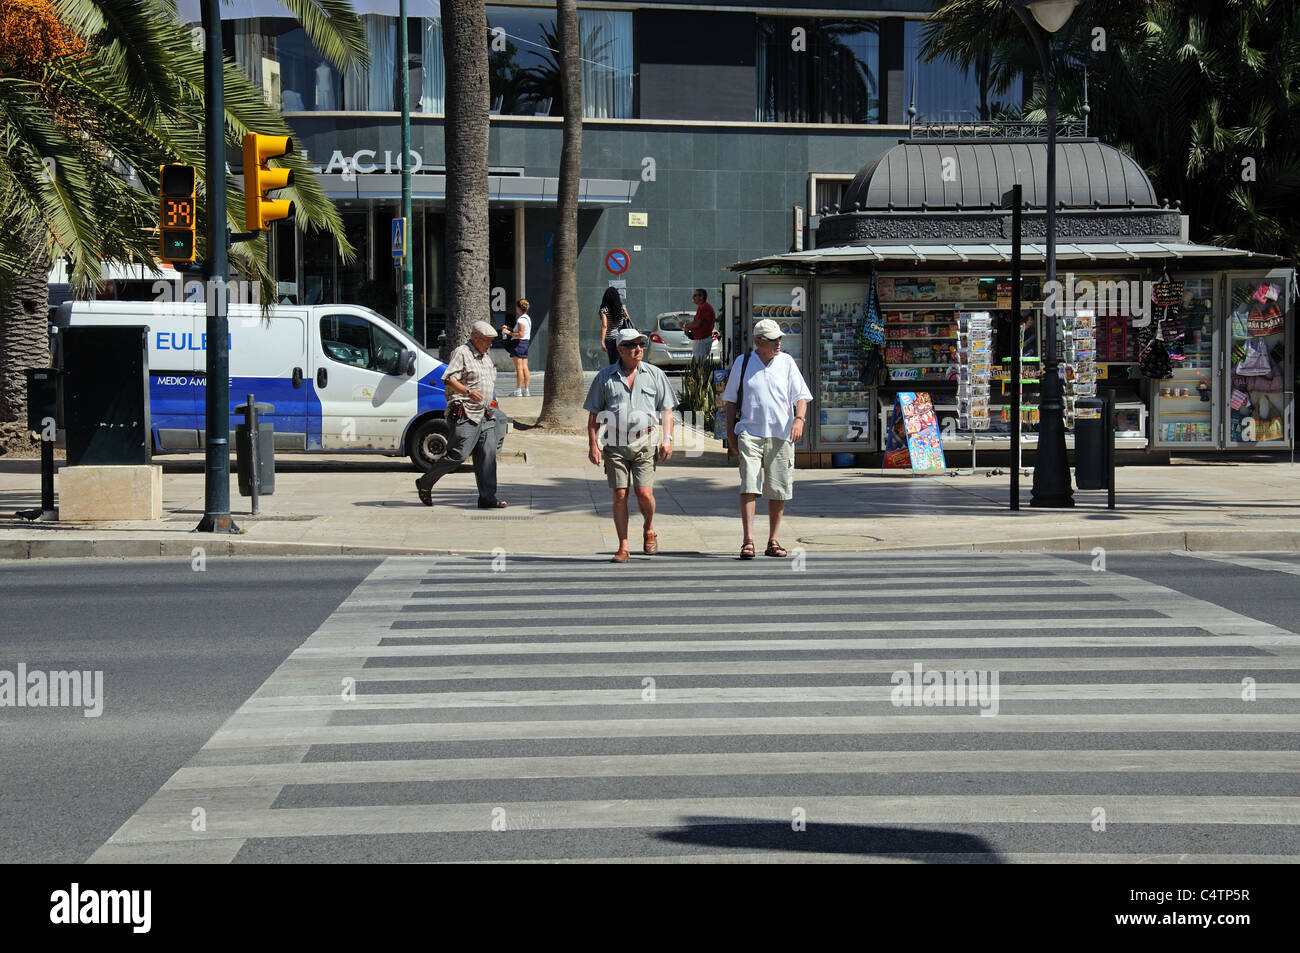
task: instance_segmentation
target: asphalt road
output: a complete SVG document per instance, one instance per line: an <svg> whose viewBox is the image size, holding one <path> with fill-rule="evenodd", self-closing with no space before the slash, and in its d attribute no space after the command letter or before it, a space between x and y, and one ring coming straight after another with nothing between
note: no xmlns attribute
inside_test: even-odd
<svg viewBox="0 0 1300 953"><path fill-rule="evenodd" d="M0 862L82 862L179 768L316 628L378 563L373 559L304 560L262 559L212 559L197 573L189 560L94 560L6 563L0 573L0 670L86 670L104 672L104 713L92 719L71 708L0 708Z"/></svg>
<svg viewBox="0 0 1300 953"><path fill-rule="evenodd" d="M12 565L0 572L0 670L100 669L104 672L104 714L94 719L70 709L0 708L0 861L334 861L692 859L973 861L1297 860L1300 850L1295 792L1300 789L1300 556L1108 554L1103 572L1092 557L911 553L742 562L722 557L635 559L624 568L589 559L512 558L497 577L489 559L213 559L198 573L186 562L93 560ZM967 669L985 675L987 693L968 704L938 704L894 689L919 664L925 673ZM205 809L209 831L190 832L193 807Z"/></svg>

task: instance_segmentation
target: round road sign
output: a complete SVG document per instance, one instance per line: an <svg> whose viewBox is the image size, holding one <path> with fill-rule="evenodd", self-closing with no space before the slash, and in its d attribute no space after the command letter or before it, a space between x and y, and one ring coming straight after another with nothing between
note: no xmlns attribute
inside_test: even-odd
<svg viewBox="0 0 1300 953"><path fill-rule="evenodd" d="M613 274L623 274L628 269L630 262L630 255L623 249L615 248L608 253L605 260L605 267Z"/></svg>

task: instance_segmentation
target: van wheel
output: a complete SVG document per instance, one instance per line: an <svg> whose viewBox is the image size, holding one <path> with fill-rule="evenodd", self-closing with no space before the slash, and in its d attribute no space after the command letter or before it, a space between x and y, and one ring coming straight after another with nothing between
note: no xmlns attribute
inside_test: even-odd
<svg viewBox="0 0 1300 953"><path fill-rule="evenodd" d="M427 472L448 452L450 432L444 420L430 418L419 424L409 439L409 456L417 468Z"/></svg>

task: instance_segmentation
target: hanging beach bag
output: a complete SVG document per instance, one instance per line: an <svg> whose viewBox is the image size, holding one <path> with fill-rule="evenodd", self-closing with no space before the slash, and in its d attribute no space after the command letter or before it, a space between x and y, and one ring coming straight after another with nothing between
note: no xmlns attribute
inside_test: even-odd
<svg viewBox="0 0 1300 953"><path fill-rule="evenodd" d="M1158 380L1168 379L1173 376L1171 361L1163 341L1157 338L1144 349L1139 357L1138 364L1141 374L1146 377Z"/></svg>
<svg viewBox="0 0 1300 953"><path fill-rule="evenodd" d="M885 330L883 318L880 311L877 289L876 277L873 270L870 284L870 288L864 312L859 338L860 345L865 349L871 349L883 346L885 339Z"/></svg>
<svg viewBox="0 0 1300 953"><path fill-rule="evenodd" d="M1248 341L1244 347L1244 356L1236 366L1235 373L1242 377L1259 377L1269 375L1272 371L1272 366L1265 348L1261 345L1256 345Z"/></svg>
<svg viewBox="0 0 1300 953"><path fill-rule="evenodd" d="M1272 334L1281 330L1284 322L1283 313L1276 301L1270 301L1262 306L1252 305L1247 317L1247 329L1252 336L1263 336Z"/></svg>
<svg viewBox="0 0 1300 953"><path fill-rule="evenodd" d="M1160 307L1168 307L1182 304L1184 281L1171 281L1168 272L1164 272L1161 280L1154 285L1153 292L1153 303Z"/></svg>

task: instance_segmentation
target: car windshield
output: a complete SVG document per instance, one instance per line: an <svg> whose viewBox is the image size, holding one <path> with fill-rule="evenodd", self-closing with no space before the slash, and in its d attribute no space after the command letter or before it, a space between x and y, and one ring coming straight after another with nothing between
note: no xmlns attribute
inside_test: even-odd
<svg viewBox="0 0 1300 953"><path fill-rule="evenodd" d="M659 317L659 329L662 331L678 331L682 330L680 323L681 319L677 316Z"/></svg>

